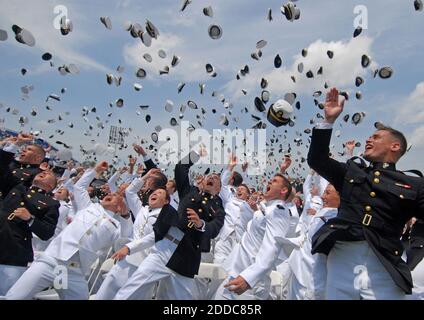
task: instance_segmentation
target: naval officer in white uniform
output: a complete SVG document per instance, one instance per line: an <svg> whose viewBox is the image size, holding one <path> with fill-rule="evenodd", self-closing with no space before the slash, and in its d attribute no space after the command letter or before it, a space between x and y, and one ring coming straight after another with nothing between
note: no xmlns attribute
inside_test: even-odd
<svg viewBox="0 0 424 320"><path fill-rule="evenodd" d="M146 180L153 178L155 172L160 172L160 169L151 169L144 177L134 179L126 191L126 198L129 208L135 216L132 238L127 241L142 239L145 236L153 232L153 226L164 205L170 203L169 196L165 189L156 189L149 197L149 206L143 206L141 201L137 194L144 184ZM95 296L95 300L111 300L137 269L141 263L147 256L150 250L146 249L127 256L123 259L118 261L109 272Z"/></svg>
<svg viewBox="0 0 424 320"><path fill-rule="evenodd" d="M100 254L105 254L120 236L130 237L132 229L132 222L129 217L128 210L122 197L116 194L107 195L100 203L91 203L87 190L89 183L95 178L96 174L100 174L108 168L107 162L101 162L96 168L87 170L74 187L74 197L79 206L79 210L73 220L50 244L45 251L30 267L7 293L5 298L15 300L31 299L34 295L50 285L55 285L57 292L62 299L88 299L88 284L85 276L89 271L90 267Z"/></svg>

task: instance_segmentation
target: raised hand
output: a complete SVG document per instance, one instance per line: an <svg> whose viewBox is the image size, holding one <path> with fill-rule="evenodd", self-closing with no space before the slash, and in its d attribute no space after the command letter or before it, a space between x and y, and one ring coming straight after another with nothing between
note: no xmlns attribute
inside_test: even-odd
<svg viewBox="0 0 424 320"><path fill-rule="evenodd" d="M231 154L230 156L229 165L228 163L228 168L231 172L237 164L238 162L238 160L235 154Z"/></svg>
<svg viewBox="0 0 424 320"><path fill-rule="evenodd" d="M325 104L324 103L325 121L328 123L334 123L338 117L343 111L345 100L339 101L339 92L336 88L332 88L327 94Z"/></svg>
<svg viewBox="0 0 424 320"><path fill-rule="evenodd" d="M133 144L133 148L136 153L143 156L146 156L147 154L144 149L141 145Z"/></svg>
<svg viewBox="0 0 424 320"><path fill-rule="evenodd" d="M108 169L108 163L106 161L102 161L95 167L95 171L99 174L101 174Z"/></svg>
<svg viewBox="0 0 424 320"><path fill-rule="evenodd" d="M347 141L345 144L346 149L349 155L351 156L353 155L353 151L355 147L355 142L356 144L355 140L349 140L351 141Z"/></svg>
<svg viewBox="0 0 424 320"><path fill-rule="evenodd" d="M142 175L144 171L144 166L143 164L139 164L137 168L137 172L136 170L137 175Z"/></svg>
<svg viewBox="0 0 424 320"><path fill-rule="evenodd" d="M283 161L280 166L280 171L283 173L287 172L286 171L290 166L292 162L291 158L289 156L285 156Z"/></svg>

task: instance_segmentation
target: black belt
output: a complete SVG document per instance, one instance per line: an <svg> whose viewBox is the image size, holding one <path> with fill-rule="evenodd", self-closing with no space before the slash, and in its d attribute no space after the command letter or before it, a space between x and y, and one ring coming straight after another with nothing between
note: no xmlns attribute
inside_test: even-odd
<svg viewBox="0 0 424 320"><path fill-rule="evenodd" d="M167 234L163 237L177 245L180 243L180 240L178 240L172 236L168 234Z"/></svg>

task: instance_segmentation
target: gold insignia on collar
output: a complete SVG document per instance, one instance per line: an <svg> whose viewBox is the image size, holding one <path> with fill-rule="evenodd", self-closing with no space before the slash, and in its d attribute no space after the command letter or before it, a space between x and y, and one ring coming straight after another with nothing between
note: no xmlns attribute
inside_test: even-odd
<svg viewBox="0 0 424 320"><path fill-rule="evenodd" d="M390 165L387 163L383 163L383 165L382 165L384 169L388 168Z"/></svg>

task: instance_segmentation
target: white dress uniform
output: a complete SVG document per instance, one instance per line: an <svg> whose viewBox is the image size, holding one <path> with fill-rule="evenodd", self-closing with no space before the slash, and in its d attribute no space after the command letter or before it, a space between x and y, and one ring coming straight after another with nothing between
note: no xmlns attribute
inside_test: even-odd
<svg viewBox="0 0 424 320"><path fill-rule="evenodd" d="M49 286L53 285L62 299L88 299L88 285L85 277L89 272L91 266L100 254L105 254L120 236L130 237L132 228L132 219L125 219L105 209L99 204L91 203L87 190L83 188L93 180L96 174L92 168L86 171L74 188L74 196L80 208L72 222L54 239L46 249L7 293L6 298L16 300L30 299L37 293Z"/></svg>
<svg viewBox="0 0 424 320"><path fill-rule="evenodd" d="M68 225L67 220L67 218L72 208L72 204L70 202L60 201L58 202L60 202L58 222L57 223L54 236L50 239L46 241L44 241L39 238L34 234L33 235L32 241L34 252L36 253L44 251L53 239Z"/></svg>
<svg viewBox="0 0 424 320"><path fill-rule="evenodd" d="M236 189L228 184L231 173L227 168L223 173L221 179L222 186L219 195L223 201L224 209L226 213L225 217L224 224L216 240L214 252L214 263L217 264L222 265L225 260L231 252L235 244L241 240L237 238L236 227L237 224L240 219L240 208L242 201L236 198L234 194Z"/></svg>
<svg viewBox="0 0 424 320"><path fill-rule="evenodd" d="M144 183L144 179L136 177L126 190L126 198L129 208L136 215L133 227L133 231L131 239L120 241L123 245L133 240L139 240L153 231L153 226L162 208L150 209L146 206L142 206L142 202L136 193L140 190ZM149 252L149 248L127 256L126 258L119 261L112 267L95 296L95 300L109 300L113 299L119 290L133 274Z"/></svg>
<svg viewBox="0 0 424 320"><path fill-rule="evenodd" d="M424 300L424 258L420 263L419 262L411 272L412 277L414 286L412 290L412 295L407 299L414 300Z"/></svg>
<svg viewBox="0 0 424 320"><path fill-rule="evenodd" d="M170 196L170 204L174 209L178 210L179 202L179 200L177 192L175 192L171 195Z"/></svg>
<svg viewBox="0 0 424 320"><path fill-rule="evenodd" d="M302 233L299 247L294 249L288 260L291 271L291 275L289 283L289 289L288 300L304 300L325 299L326 273L326 256L319 254L311 255L311 249L312 237L317 230L323 225L325 221L336 216L337 212L337 208L323 208L311 217L310 224L305 233Z"/></svg>
<svg viewBox="0 0 424 320"><path fill-rule="evenodd" d="M166 265L176 249L179 241L183 238L184 234L181 230L175 227L171 227L167 234L174 239L172 241L166 238L155 243L155 236L153 232L141 239L132 242L126 245L130 248L130 255L140 250L144 250L147 248L152 247L150 254L143 261L135 272L128 280L124 286L120 289L114 299L117 300L142 300L151 299L151 293L157 282L163 280L169 281L167 296L163 299L185 300L189 300L193 299L194 282L193 278L184 277L169 269Z"/></svg>
<svg viewBox="0 0 424 320"><path fill-rule="evenodd" d="M247 230L243 236L241 243L236 246L228 259L223 265L229 274L229 276L220 286L215 296L216 300L227 299L253 299L268 299L270 290L270 280L269 275L279 259L283 245L279 242L296 226L291 225L291 215L289 211L282 200L274 200L267 203L263 211L256 211L253 218L248 224ZM223 287L230 279L238 276L242 276L253 289L238 297Z"/></svg>

